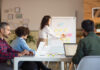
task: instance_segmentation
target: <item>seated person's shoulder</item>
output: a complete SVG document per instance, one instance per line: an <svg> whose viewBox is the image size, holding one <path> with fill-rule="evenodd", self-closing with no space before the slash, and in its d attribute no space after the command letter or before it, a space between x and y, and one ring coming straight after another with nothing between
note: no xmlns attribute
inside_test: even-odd
<svg viewBox="0 0 100 70"><path fill-rule="evenodd" d="M17 38L17 42L21 44L25 42L25 40L21 38Z"/></svg>
<svg viewBox="0 0 100 70"><path fill-rule="evenodd" d="M20 39L20 41L21 43L26 42L24 39Z"/></svg>
<svg viewBox="0 0 100 70"><path fill-rule="evenodd" d="M83 37L85 38L80 39L79 43L87 43L87 41L92 40L88 37Z"/></svg>
<svg viewBox="0 0 100 70"><path fill-rule="evenodd" d="M89 39L89 37L85 37L81 39L80 40L80 41L84 41L88 39Z"/></svg>

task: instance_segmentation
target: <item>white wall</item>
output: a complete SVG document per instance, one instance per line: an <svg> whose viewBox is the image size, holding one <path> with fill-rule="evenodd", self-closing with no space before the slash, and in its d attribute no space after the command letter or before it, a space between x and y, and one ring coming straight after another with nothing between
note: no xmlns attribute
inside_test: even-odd
<svg viewBox="0 0 100 70"><path fill-rule="evenodd" d="M14 24L16 24L22 21L24 20L22 19L26 19L28 18L30 20L29 27L31 30L39 30L40 23L43 16L48 14L52 16L76 16L77 14L77 20L78 18L77 23L78 21L77 25L77 29L80 29L80 23L83 19L83 0L3 0L2 7L2 21L6 21L10 22ZM10 13L9 14L13 13L15 16L14 9L16 7L20 7L21 9L21 13L23 14L23 18L21 19L12 18L14 19L12 20L8 20L7 18L7 14ZM13 11L8 12L8 13L3 12L7 9L11 10Z"/></svg>

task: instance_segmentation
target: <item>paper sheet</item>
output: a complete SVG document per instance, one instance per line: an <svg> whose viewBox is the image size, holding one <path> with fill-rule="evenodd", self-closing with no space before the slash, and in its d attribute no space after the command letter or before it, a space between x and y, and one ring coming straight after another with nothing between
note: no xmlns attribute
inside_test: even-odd
<svg viewBox="0 0 100 70"><path fill-rule="evenodd" d="M52 40L48 40L48 46L45 46L45 42L40 42L36 55L46 56L51 55L64 54L64 50L63 43L61 40L56 39L54 40L53 38Z"/></svg>

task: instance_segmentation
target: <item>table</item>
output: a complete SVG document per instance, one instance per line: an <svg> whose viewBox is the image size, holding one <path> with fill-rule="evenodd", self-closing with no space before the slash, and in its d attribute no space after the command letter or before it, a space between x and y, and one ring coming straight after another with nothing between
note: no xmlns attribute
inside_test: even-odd
<svg viewBox="0 0 100 70"><path fill-rule="evenodd" d="M18 62L21 61L45 61L58 62L58 61L61 62L61 70L64 70L64 62L71 62L72 57L65 57L65 55L57 55L55 56L30 56L16 57L14 59L14 70L18 70Z"/></svg>

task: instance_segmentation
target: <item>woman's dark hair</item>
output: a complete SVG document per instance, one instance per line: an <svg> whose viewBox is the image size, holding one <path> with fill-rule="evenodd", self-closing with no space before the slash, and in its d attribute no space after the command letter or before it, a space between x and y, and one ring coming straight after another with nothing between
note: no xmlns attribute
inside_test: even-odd
<svg viewBox="0 0 100 70"><path fill-rule="evenodd" d="M88 19L89 20L84 20L81 25L83 29L87 32L93 32L94 30L94 22L93 21Z"/></svg>
<svg viewBox="0 0 100 70"><path fill-rule="evenodd" d="M46 26L44 25L48 25L49 19L52 18L48 15L47 15L45 16L44 16L41 22L40 29L42 29Z"/></svg>
<svg viewBox="0 0 100 70"><path fill-rule="evenodd" d="M19 27L15 30L15 34L19 37L27 35L29 35L30 32L28 28L26 27L21 26Z"/></svg>

